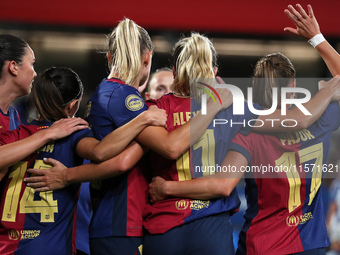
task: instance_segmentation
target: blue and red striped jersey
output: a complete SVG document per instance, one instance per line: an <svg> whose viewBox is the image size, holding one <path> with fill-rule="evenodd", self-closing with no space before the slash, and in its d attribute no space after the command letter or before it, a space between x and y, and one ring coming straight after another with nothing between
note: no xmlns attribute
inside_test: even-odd
<svg viewBox="0 0 340 255"><path fill-rule="evenodd" d="M91 182L91 195L93 210L93 215L90 226L90 238L108 237L115 236L143 236L143 228L142 211L146 204L147 200L147 196L148 184L140 167L137 165L132 169L123 175L101 181ZM88 103L87 120L90 124L97 139L100 140L115 129L125 124L147 109L147 108L137 89L131 86L124 84L120 79L104 79L99 85L90 99Z"/></svg>
<svg viewBox="0 0 340 255"><path fill-rule="evenodd" d="M326 169L330 149L331 133L339 127L340 114L338 102L330 104L321 117L312 125L308 128L297 132L284 133L273 135L250 133L247 137L237 133L229 149L237 151L245 156L250 164L246 172L251 174L246 179L246 195L248 207L245 213L245 222L239 238L239 246L237 254L271 254L278 255L295 253L318 248L327 247L330 243L328 239L320 187L322 179L322 172Z"/></svg>
<svg viewBox="0 0 340 255"><path fill-rule="evenodd" d="M60 161L67 167L71 167L82 164L83 160L76 153L75 149L79 140L85 137L92 136L91 130L87 129L77 132L66 138L46 144L35 153L12 166L4 180L1 196L0 214L1 218L0 233L0 254L73 254L75 245L73 224L74 220L74 213L77 203L79 184L73 184L61 190L35 193L33 189L27 186L23 179L29 175L26 170L29 168L47 168L51 167L43 162L43 158L53 158ZM18 129L2 133L0 139L1 144L7 144L27 137L45 128L49 127L52 123L47 121L41 122L34 121L31 125L26 126L20 125Z"/></svg>
<svg viewBox="0 0 340 255"><path fill-rule="evenodd" d="M257 119L257 116L253 115L245 104L245 115L233 115L231 107L218 113L214 118L225 124L214 126L213 121L201 138L192 146L190 150L181 155L177 160L170 160L163 157L154 152L151 153L151 163L153 176L160 176L167 180L180 181L188 180L206 175L213 174L221 164L227 152L228 145L239 130L242 128L244 132L249 132L249 128L242 125L252 119ZM229 197L211 200L198 200L178 198L170 198L148 205L144 211L144 227L152 234L157 234L164 233L175 227L207 216L225 212L234 212L238 210L240 203L236 190L234 190ZM149 103L154 104L159 108L166 110L168 116L167 127L168 133L189 121L197 112L191 110L191 99L176 96L171 93ZM230 125L231 119L235 125ZM194 105L193 109L197 109Z"/></svg>

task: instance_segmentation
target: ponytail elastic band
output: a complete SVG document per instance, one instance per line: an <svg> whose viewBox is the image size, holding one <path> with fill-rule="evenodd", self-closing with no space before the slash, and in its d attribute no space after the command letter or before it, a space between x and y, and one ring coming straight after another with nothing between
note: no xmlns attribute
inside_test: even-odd
<svg viewBox="0 0 340 255"><path fill-rule="evenodd" d="M318 34L316 35L312 38L309 41L308 39L308 43L314 47L314 48L321 43L325 41L325 39L323 35L322 34Z"/></svg>

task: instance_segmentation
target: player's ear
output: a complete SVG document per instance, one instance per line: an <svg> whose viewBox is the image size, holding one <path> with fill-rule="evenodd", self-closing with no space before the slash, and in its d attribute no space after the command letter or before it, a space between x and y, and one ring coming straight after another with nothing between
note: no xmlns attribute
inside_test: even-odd
<svg viewBox="0 0 340 255"><path fill-rule="evenodd" d="M146 52L144 55L143 59L143 63L146 67L147 66L151 63L152 57L152 51L148 51L150 52Z"/></svg>
<svg viewBox="0 0 340 255"><path fill-rule="evenodd" d="M108 60L109 65L111 65L111 53L108 51L106 54L107 62Z"/></svg>
<svg viewBox="0 0 340 255"><path fill-rule="evenodd" d="M8 66L8 70L12 75L17 76L19 71L19 66L16 61L12 60L13 61L9 61Z"/></svg>
<svg viewBox="0 0 340 255"><path fill-rule="evenodd" d="M214 76L216 76L218 71L218 67L215 66L213 69Z"/></svg>
<svg viewBox="0 0 340 255"><path fill-rule="evenodd" d="M296 86L296 79L293 79L292 84L291 82L291 87L295 88Z"/></svg>
<svg viewBox="0 0 340 255"><path fill-rule="evenodd" d="M173 74L173 78L175 78L177 74L175 67L174 65L172 68Z"/></svg>
<svg viewBox="0 0 340 255"><path fill-rule="evenodd" d="M79 99L75 99L72 101L66 106L65 111L68 117L73 117L75 115L79 108L79 103L80 103Z"/></svg>

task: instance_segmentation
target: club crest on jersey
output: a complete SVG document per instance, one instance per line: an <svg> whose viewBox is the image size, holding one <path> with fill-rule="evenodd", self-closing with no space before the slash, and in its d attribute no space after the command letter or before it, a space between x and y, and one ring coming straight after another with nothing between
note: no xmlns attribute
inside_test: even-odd
<svg viewBox="0 0 340 255"><path fill-rule="evenodd" d="M137 111L143 108L144 104L143 100L139 97L137 95L132 94L128 96L127 96L125 100L125 104L128 109L132 111Z"/></svg>

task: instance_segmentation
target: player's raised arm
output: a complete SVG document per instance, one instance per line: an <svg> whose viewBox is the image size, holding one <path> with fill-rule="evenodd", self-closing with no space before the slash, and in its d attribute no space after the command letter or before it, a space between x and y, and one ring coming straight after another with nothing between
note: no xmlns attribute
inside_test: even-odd
<svg viewBox="0 0 340 255"><path fill-rule="evenodd" d="M287 9L283 10L290 20L294 22L296 28L289 27L285 27L284 30L293 34L301 37L307 39L310 44L316 49L325 62L333 76L340 75L340 56L336 50L326 41L322 34L318 23L315 16L311 5L307 5L308 13L304 10L300 4L296 4L296 9L290 4Z"/></svg>

